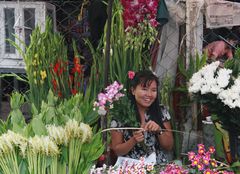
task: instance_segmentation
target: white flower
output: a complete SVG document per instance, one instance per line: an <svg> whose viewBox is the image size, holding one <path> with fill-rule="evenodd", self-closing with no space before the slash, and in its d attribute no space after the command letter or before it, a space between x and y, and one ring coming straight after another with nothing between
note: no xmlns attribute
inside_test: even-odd
<svg viewBox="0 0 240 174"><path fill-rule="evenodd" d="M231 108L239 107L239 102L238 102L240 98L240 77L238 77L234 82L234 83L230 88L226 89L219 93L219 95L217 97L222 100L223 103Z"/></svg>
<svg viewBox="0 0 240 174"><path fill-rule="evenodd" d="M25 138L21 135L12 131L8 130L8 132L1 135L0 138L0 153L8 153L14 151L16 147L20 147L22 145L26 144L27 140L26 138ZM20 149L21 151L21 148Z"/></svg>
<svg viewBox="0 0 240 174"><path fill-rule="evenodd" d="M221 69L218 71L216 81L217 79L217 83L221 88L225 88L229 83L230 75L232 72L232 70L223 68L224 69Z"/></svg>
<svg viewBox="0 0 240 174"><path fill-rule="evenodd" d="M205 94L210 92L210 86L208 85L203 85L201 89L201 94Z"/></svg>
<svg viewBox="0 0 240 174"><path fill-rule="evenodd" d="M238 98L238 99L234 101L235 106L240 108L240 98Z"/></svg>
<svg viewBox="0 0 240 174"><path fill-rule="evenodd" d="M37 154L41 154L49 156L55 156L59 154L59 150L56 144L47 136L36 136L29 138L28 149L29 153Z"/></svg>
<svg viewBox="0 0 240 174"><path fill-rule="evenodd" d="M210 90L212 92L210 93L217 94L218 94L223 90L219 87L221 86L216 85L214 86L212 86Z"/></svg>
<svg viewBox="0 0 240 174"><path fill-rule="evenodd" d="M65 131L65 129L63 127L59 126L51 125L47 125L46 127L50 138L57 144L60 145L65 144L65 146L68 142L67 137Z"/></svg>
<svg viewBox="0 0 240 174"><path fill-rule="evenodd" d="M80 128L82 132L82 143L89 142L91 140L92 136L92 129L88 124L80 123Z"/></svg>

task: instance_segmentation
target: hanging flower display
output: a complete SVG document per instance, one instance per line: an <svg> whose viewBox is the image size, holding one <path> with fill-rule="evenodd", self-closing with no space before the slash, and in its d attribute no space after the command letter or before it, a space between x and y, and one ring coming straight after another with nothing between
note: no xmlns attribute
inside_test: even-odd
<svg viewBox="0 0 240 174"><path fill-rule="evenodd" d="M138 23L142 23L143 21L147 19L150 23L152 27L156 27L158 24L158 22L156 20L157 9L159 1L160 0L121 0L122 5L124 9L123 16L125 28L130 27L136 27Z"/></svg>

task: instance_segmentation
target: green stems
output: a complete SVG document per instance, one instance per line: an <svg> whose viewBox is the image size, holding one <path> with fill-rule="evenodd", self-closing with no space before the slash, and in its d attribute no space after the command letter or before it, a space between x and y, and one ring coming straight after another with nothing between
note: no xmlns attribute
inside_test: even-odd
<svg viewBox="0 0 240 174"><path fill-rule="evenodd" d="M4 174L20 174L18 166L17 158L16 153L17 152L13 151L8 153L6 153L1 155L0 160L0 166Z"/></svg>
<svg viewBox="0 0 240 174"><path fill-rule="evenodd" d="M80 159L81 150L82 144L81 140L76 138L74 138L70 140L69 145L69 162L68 164L69 174L75 174L77 173L78 166ZM79 171L78 172L82 172L80 171Z"/></svg>

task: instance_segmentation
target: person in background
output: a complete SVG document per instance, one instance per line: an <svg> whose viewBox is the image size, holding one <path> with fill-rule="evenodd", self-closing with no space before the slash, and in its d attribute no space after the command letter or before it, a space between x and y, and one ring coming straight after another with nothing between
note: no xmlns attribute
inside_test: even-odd
<svg viewBox="0 0 240 174"><path fill-rule="evenodd" d="M233 57L233 51L232 46L235 46L236 42L236 40L230 39L228 39L227 42L223 41L224 40L214 41L205 46L203 50L207 55L211 62L212 61L219 60L223 62L225 60L234 58Z"/></svg>
<svg viewBox="0 0 240 174"><path fill-rule="evenodd" d="M164 151L166 150L170 151L173 146L173 135L171 131L170 116L166 108L160 106L159 102L158 91L159 82L157 77L150 71L144 70L145 71L140 71L130 77L129 81L130 81L129 97L133 106L134 106L136 113L136 117L142 130L135 131L129 130L111 130L111 147L117 156L122 156L131 158L136 159L140 159L140 157L147 157L154 152L156 153L156 163L158 164L167 162L168 160ZM119 120L115 120L113 119L110 126L115 128L122 127L127 127L127 125L123 125ZM127 118L127 115L122 116ZM144 149L142 144L142 143L144 143Z"/></svg>

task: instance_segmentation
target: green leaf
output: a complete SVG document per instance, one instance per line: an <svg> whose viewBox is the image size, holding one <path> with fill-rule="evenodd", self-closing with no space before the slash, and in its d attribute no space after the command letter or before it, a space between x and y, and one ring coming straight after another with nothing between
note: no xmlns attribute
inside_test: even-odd
<svg viewBox="0 0 240 174"><path fill-rule="evenodd" d="M2 120L0 118L0 135L6 132L7 132L6 125L6 123Z"/></svg>
<svg viewBox="0 0 240 174"><path fill-rule="evenodd" d="M62 153L61 154L60 161L63 162L67 163L68 161L68 147L64 146L62 146L61 151Z"/></svg>
<svg viewBox="0 0 240 174"><path fill-rule="evenodd" d="M32 128L35 134L38 135L47 135L47 130L44 124L41 119L37 118L33 118L31 122Z"/></svg>
<svg viewBox="0 0 240 174"><path fill-rule="evenodd" d="M48 156L46 158L46 166L49 167L52 163L52 157Z"/></svg>
<svg viewBox="0 0 240 174"><path fill-rule="evenodd" d="M184 60L182 56L179 56L178 61L177 59L178 66L180 73L186 77L187 77L187 72L184 65L185 65Z"/></svg>
<svg viewBox="0 0 240 174"><path fill-rule="evenodd" d="M28 168L28 164L26 160L24 159L22 159L19 166L20 172L20 174L29 174Z"/></svg>
<svg viewBox="0 0 240 174"><path fill-rule="evenodd" d="M32 125L30 124L26 124L28 125L24 127L23 132L23 136L27 137L31 137L34 136L34 133L32 129Z"/></svg>
<svg viewBox="0 0 240 174"><path fill-rule="evenodd" d="M32 103L31 108L32 114L34 115L38 115L38 110L34 104L35 103Z"/></svg>
<svg viewBox="0 0 240 174"><path fill-rule="evenodd" d="M95 111L91 111L91 112L87 114L84 118L83 122L87 124L92 125L96 123L99 118L99 116L97 112Z"/></svg>
<svg viewBox="0 0 240 174"><path fill-rule="evenodd" d="M16 109L18 110L15 110L11 111L10 115L11 117L11 121L13 125L14 123L18 125L23 128L26 124L25 122L25 118L20 110Z"/></svg>
<svg viewBox="0 0 240 174"><path fill-rule="evenodd" d="M240 167L240 161L236 161L238 162L234 162L232 165L231 163L231 167Z"/></svg>
<svg viewBox="0 0 240 174"><path fill-rule="evenodd" d="M28 78L27 77L23 78L20 76L14 73L10 73L12 74L2 74L1 73L0 78L7 77L15 77L17 81L18 80L26 83L28 83L28 80L24 78Z"/></svg>

